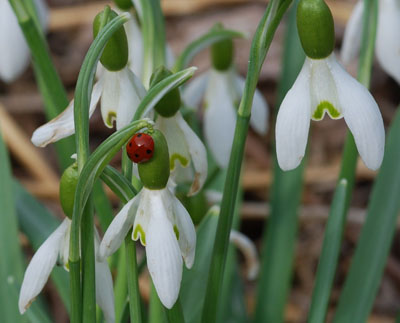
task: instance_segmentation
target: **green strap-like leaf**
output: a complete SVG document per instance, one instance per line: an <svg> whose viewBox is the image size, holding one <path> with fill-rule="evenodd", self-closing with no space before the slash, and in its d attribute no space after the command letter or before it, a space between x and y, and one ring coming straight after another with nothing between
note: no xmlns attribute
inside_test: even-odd
<svg viewBox="0 0 400 323"><path fill-rule="evenodd" d="M329 300L339 256L346 216L346 201L347 181L343 178L339 183L336 189L331 208L326 228L322 251L319 262L317 272L315 286L313 292L312 301L308 319L308 323L317 323L324 322L328 306Z"/></svg>

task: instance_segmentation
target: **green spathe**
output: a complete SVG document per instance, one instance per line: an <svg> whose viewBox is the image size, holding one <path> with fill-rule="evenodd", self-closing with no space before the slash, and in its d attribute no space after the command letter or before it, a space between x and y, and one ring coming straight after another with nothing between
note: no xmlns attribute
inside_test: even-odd
<svg viewBox="0 0 400 323"><path fill-rule="evenodd" d="M79 176L78 166L76 162L75 162L66 169L61 177L59 190L60 200L61 206L65 214L68 218L72 219L73 210L76 187L78 182Z"/></svg>
<svg viewBox="0 0 400 323"><path fill-rule="evenodd" d="M320 59L325 58L331 54L334 48L335 38L333 17L329 8L323 0L300 0L297 10L297 26L300 39L303 48L307 56L313 59Z"/></svg>
<svg viewBox="0 0 400 323"><path fill-rule="evenodd" d="M122 69L127 65L128 59L128 44L126 34L123 26L121 26L113 35L107 43L103 51L100 61L105 68L110 71L118 71ZM93 32L94 38L97 36L101 28L107 23L114 18L117 17L117 13L113 11L106 7L106 9L98 14L95 18L93 22Z"/></svg>
<svg viewBox="0 0 400 323"><path fill-rule="evenodd" d="M167 93L163 97L155 106L155 111L163 117L170 117L174 116L179 109L181 105L181 99L179 89L175 88ZM155 70L151 77L150 82L150 87L154 86L173 73L163 66L161 66Z"/></svg>
<svg viewBox="0 0 400 323"><path fill-rule="evenodd" d="M158 190L166 187L169 178L170 172L170 167L168 147L166 140L163 134L158 130L154 130L154 132L150 134L154 141L154 152L152 157L149 161L138 164L138 169L139 175L144 187L148 189Z"/></svg>
<svg viewBox="0 0 400 323"><path fill-rule="evenodd" d="M232 39L229 38L215 43L211 46L211 55L213 67L217 70L222 71L226 71L231 67L233 59L233 51L234 51ZM222 30L223 28L222 24L218 24L213 28L216 30Z"/></svg>

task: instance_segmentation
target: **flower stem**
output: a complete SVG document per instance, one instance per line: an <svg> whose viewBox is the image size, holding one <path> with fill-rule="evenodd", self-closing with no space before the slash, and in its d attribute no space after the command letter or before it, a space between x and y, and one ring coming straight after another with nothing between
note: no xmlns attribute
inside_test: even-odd
<svg viewBox="0 0 400 323"><path fill-rule="evenodd" d="M130 231L125 239L126 265L126 269L128 286L128 290L130 311L130 316L131 322L137 323L141 323L142 321L141 303L139 289L138 274L138 270L136 254L136 248L135 241L131 239L132 231Z"/></svg>
<svg viewBox="0 0 400 323"><path fill-rule="evenodd" d="M273 0L268 6L264 15L258 26L257 30L252 43L250 54L250 58L244 92L239 106L233 143L224 189L217 229L215 242L213 250L208 280L205 302L202 314L202 323L212 323L216 321L218 302L220 297L224 271L229 241L229 236L232 225L232 219L234 214L237 195L245 142L249 123L253 98L261 68L270 45L276 29L284 13L290 4L291 0L283 1Z"/></svg>

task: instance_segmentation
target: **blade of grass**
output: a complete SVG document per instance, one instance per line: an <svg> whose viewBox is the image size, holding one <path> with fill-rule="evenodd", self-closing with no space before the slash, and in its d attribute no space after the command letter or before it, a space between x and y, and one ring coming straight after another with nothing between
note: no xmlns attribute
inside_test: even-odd
<svg viewBox="0 0 400 323"><path fill-rule="evenodd" d="M305 159L297 169L287 172L282 171L278 165L275 153L274 156L274 178L271 190L271 216L265 225L263 242L261 252L261 264L255 313L255 322L271 322L278 323L283 322L285 305L289 291L292 274L292 268L298 224L297 213L302 193L303 175ZM297 31L296 20L296 4L289 10L284 48L282 71L278 94L278 106L292 86L304 62L305 56L301 46Z"/></svg>
<svg viewBox="0 0 400 323"><path fill-rule="evenodd" d="M337 187L332 203L328 220L326 227L322 251L319 262L317 272L315 286L313 291L312 300L308 321L310 323L317 323L324 322L325 318L332 286L338 261L345 222L346 217L347 183L346 179L342 179Z"/></svg>

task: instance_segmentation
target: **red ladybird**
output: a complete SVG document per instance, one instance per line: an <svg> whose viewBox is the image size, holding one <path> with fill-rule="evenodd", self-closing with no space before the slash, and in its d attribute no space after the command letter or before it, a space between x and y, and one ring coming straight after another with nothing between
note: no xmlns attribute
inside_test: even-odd
<svg viewBox="0 0 400 323"><path fill-rule="evenodd" d="M150 135L143 133L136 133L130 140L126 146L128 156L133 162L137 163L141 163L150 160L153 155L154 149L154 143L153 139Z"/></svg>

